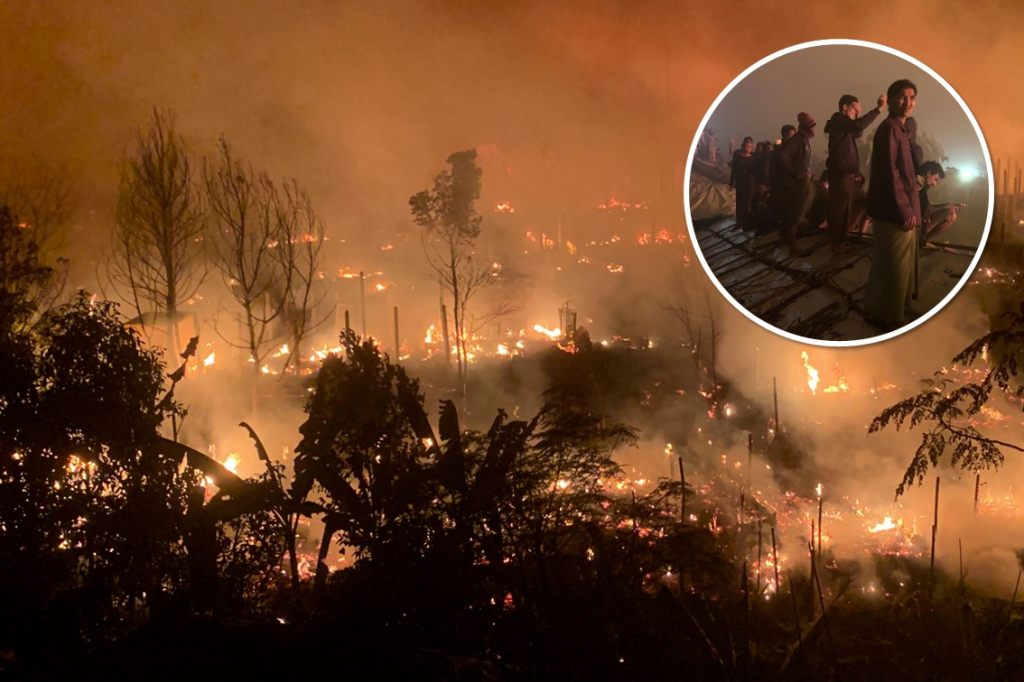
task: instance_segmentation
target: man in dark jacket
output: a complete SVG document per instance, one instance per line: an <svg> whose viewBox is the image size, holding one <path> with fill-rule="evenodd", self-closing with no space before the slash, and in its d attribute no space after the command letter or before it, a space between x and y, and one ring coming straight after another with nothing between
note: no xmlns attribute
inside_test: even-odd
<svg viewBox="0 0 1024 682"><path fill-rule="evenodd" d="M839 100L838 110L826 124L824 130L828 137L828 157L826 163L828 178L828 222L833 251L843 251L844 241L853 221L853 200L860 170L857 142L863 132L879 115L886 102L886 95L878 97L877 107L862 116L860 102L854 95L845 94Z"/></svg>
<svg viewBox="0 0 1024 682"><path fill-rule="evenodd" d="M810 141L813 137L816 123L812 116L804 111L798 114L798 128L796 134L784 141L779 151L777 171L779 171L777 204L780 217L780 232L790 251L790 256L799 256L806 255L799 251L796 244L797 227L801 219L811 191L811 152Z"/></svg>
<svg viewBox="0 0 1024 682"><path fill-rule="evenodd" d="M737 225L742 229L747 230L754 229L752 214L752 208L754 188L754 145L753 138L745 137L740 149L735 151L731 163L730 186L736 190L736 206L735 213Z"/></svg>
<svg viewBox="0 0 1024 682"><path fill-rule="evenodd" d="M873 141L870 181L868 193L868 212L873 221L873 253L870 273L863 301L864 310L869 320L884 330L893 330L903 326L908 306L916 283L918 247L917 229L921 223L920 201L909 134L905 124L916 106L917 87L912 81L901 79L890 85L887 94L889 114L876 130Z"/></svg>

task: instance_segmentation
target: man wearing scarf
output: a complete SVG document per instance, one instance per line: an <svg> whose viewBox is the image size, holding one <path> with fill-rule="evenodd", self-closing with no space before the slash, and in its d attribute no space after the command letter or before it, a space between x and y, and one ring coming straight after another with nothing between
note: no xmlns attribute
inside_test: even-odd
<svg viewBox="0 0 1024 682"><path fill-rule="evenodd" d="M906 124L916 105L917 87L912 81L901 79L890 85L887 94L889 112L887 117L878 127L874 136L868 197L868 212L873 221L873 252L871 268L863 303L868 320L885 331L897 329L904 324L906 312L916 285L918 246L917 229L921 223L920 203L910 137Z"/></svg>

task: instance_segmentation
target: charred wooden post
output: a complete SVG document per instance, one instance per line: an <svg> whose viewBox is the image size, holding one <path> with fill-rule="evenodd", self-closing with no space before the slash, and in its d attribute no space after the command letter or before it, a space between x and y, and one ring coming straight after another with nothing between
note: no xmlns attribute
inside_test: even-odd
<svg viewBox="0 0 1024 682"><path fill-rule="evenodd" d="M775 584L775 594L780 596L779 571L775 529L774 522L771 528L774 576Z"/></svg>
<svg viewBox="0 0 1024 682"><path fill-rule="evenodd" d="M686 484L684 464L681 453L678 457L679 468L681 484L681 512L680 519L684 524L686 521L686 515L685 511L686 503Z"/></svg>
<svg viewBox="0 0 1024 682"><path fill-rule="evenodd" d="M959 586L962 593L964 586L965 575L963 565L962 542L962 538L958 538L959 569Z"/></svg>
<svg viewBox="0 0 1024 682"><path fill-rule="evenodd" d="M758 521L758 543L757 562L756 583L755 594L760 596L761 584L762 554L762 527L763 519L759 518Z"/></svg>
<svg viewBox="0 0 1024 682"><path fill-rule="evenodd" d="M817 535L817 553L820 558L822 550L822 537L823 515L823 496L819 495L818 502L818 512Z"/></svg>
<svg viewBox="0 0 1024 682"><path fill-rule="evenodd" d="M776 377L773 376L773 390L774 410L775 432L777 436L781 432L781 428L779 420L779 413L777 389L777 382Z"/></svg>
<svg viewBox="0 0 1024 682"><path fill-rule="evenodd" d="M931 603L934 591L935 579L935 554L938 520L939 501L940 477L936 475L935 487L934 518L932 527L930 557L928 597L929 604Z"/></svg>
<svg viewBox="0 0 1024 682"><path fill-rule="evenodd" d="M789 581L791 601L792 605L796 632L798 644L802 646L802 627L800 622L799 613L795 591L795 583L791 572Z"/></svg>
<svg viewBox="0 0 1024 682"><path fill-rule="evenodd" d="M451 355L450 350L451 350L446 308L445 304L443 302L440 307L442 331L442 337L446 364L450 364Z"/></svg>
<svg viewBox="0 0 1024 682"><path fill-rule="evenodd" d="M363 271L360 271L359 275L360 287L361 323L361 333L364 340L367 332L366 325L366 310L365 287L365 275Z"/></svg>
<svg viewBox="0 0 1024 682"><path fill-rule="evenodd" d="M399 316L398 307L394 305L393 310L394 330L395 352L395 361L398 362L401 356L400 349L399 320Z"/></svg>
<svg viewBox="0 0 1024 682"><path fill-rule="evenodd" d="M754 438L752 433L748 433L748 455L747 480L747 487L750 488L752 481L752 457L754 442Z"/></svg>

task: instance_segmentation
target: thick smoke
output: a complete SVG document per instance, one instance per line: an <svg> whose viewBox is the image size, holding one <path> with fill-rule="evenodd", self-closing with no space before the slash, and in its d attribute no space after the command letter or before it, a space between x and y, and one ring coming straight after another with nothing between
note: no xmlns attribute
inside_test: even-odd
<svg viewBox="0 0 1024 682"><path fill-rule="evenodd" d="M836 35L884 43L916 56L943 75L973 108L996 159L1020 157L1024 136L1017 123L1024 92L1007 84L1019 57L1023 8L998 1L961 7L942 3L824 5L748 2L710 8L684 3L469 4L459 3L341 4L324 2L292 8L273 3L179 3L163 6L132 3L6 3L0 10L0 31L4 44L0 138L4 158L66 164L77 173L80 209L72 226L74 284L91 287L111 230L119 164L154 107L174 109L182 132L198 154L209 154L223 133L242 156L279 177L294 177L307 188L327 224L333 253L329 267L376 272L402 287L370 294L370 332L388 340L391 305L400 305L410 348L436 318L437 289L425 269L406 201L427 185L452 151L477 147L484 165L484 234L494 234L493 258L511 266L527 231L582 242L615 234L630 240L641 224L593 226L594 205L610 200L649 203L642 228L683 232L681 189L683 160L706 108L734 76L763 56L794 43ZM810 437L812 458L828 491L887 505L916 441L913 436L866 436L865 426L876 411L906 394L985 326L974 301L962 300L910 335L868 348L830 351L806 348L826 384L842 372L852 386L850 394L808 396L799 346L766 333L724 305L720 372L763 409L771 410L770 377L779 377L782 422ZM673 294L665 291L687 251L676 245L660 266L624 262L624 274L565 283L556 272L561 262L534 258L520 267L523 312L504 324L557 323L557 307L571 299L594 336L670 336ZM965 563L1003 590L1015 565L1010 549L1024 543L1009 526L963 513L973 481L958 483L945 471L938 556L953 567L957 537L964 537ZM183 384L182 397L193 405L185 426L191 437L216 443L218 451L252 452L237 424L248 404L244 381L225 379L217 390ZM302 401L297 395L291 407L254 422L272 453L295 445ZM985 479L991 494L1004 494L1022 473L1012 466ZM666 472L661 434L647 433L653 476ZM910 491L904 503L927 519L931 503L927 488ZM515 219L502 222L489 208L506 200L516 207ZM870 395L871 383L898 385L899 391ZM339 302L354 311L355 290L341 292ZM704 274L692 264L684 282L703 282ZM503 389L497 384L483 402L501 403ZM745 460L745 448L736 445L728 456ZM339 328L336 319L322 340L332 339ZM649 466L641 446L637 467Z"/></svg>

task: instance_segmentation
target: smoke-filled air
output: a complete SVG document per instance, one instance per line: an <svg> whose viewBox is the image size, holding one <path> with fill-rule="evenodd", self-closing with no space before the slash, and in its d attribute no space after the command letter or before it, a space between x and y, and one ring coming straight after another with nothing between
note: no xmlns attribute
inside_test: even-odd
<svg viewBox="0 0 1024 682"><path fill-rule="evenodd" d="M1024 421L1018 372L1021 326L1023 91L1015 84L1024 15L1018 5L726 3L44 3L1 5L0 248L0 674L23 679L242 674L306 676L328 664L340 672L454 679L564 679L943 678L1010 679L1024 674L1020 585L1024 558ZM791 44L836 36L886 44L926 62L961 95L982 128L994 166L995 216L981 265L956 299L923 326L892 340L859 348L824 348L787 341L752 323L724 300L699 263L683 211L685 165L704 115L722 90L750 64ZM736 89L732 108L711 118L721 140L770 137L803 110L824 122L847 90L871 103L897 75L867 64L865 78L821 94L822 60L813 92ZM920 96L921 125L954 165L990 173L953 114L927 113Z"/></svg>

